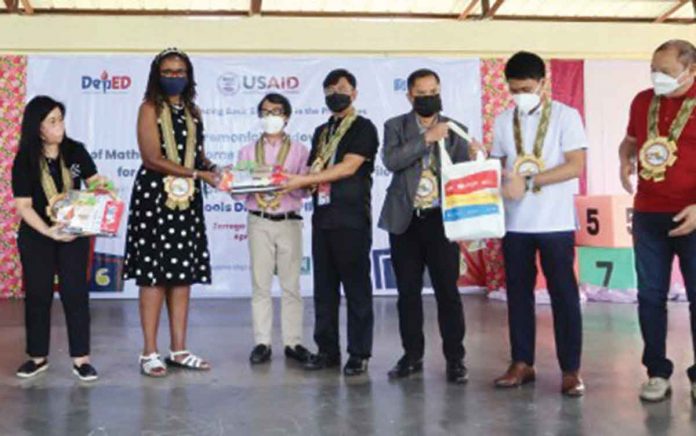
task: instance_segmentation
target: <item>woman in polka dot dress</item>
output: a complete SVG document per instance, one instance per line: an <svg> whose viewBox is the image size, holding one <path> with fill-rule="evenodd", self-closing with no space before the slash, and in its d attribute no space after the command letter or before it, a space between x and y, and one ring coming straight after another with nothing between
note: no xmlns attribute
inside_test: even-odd
<svg viewBox="0 0 696 436"><path fill-rule="evenodd" d="M160 377L167 375L167 366L195 370L210 370L209 363L188 351L185 346L191 285L196 283L207 284L211 283L211 271L203 211L200 179L214 186L216 175L203 150L203 128L198 110L193 101L195 97L195 85L192 65L187 55L176 49L166 49L152 61L147 91L138 116L138 141L143 163L136 176L132 193L128 223L124 265L124 279L135 279L140 289L140 310L144 339L144 349L140 359L141 372L147 376ZM157 332L162 305L166 299L170 322L171 343L169 355L163 362L157 350Z"/></svg>

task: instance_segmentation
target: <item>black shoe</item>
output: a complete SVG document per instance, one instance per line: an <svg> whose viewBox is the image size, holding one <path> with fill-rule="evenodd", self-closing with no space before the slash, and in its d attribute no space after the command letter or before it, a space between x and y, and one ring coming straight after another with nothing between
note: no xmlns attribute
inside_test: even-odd
<svg viewBox="0 0 696 436"><path fill-rule="evenodd" d="M259 364L264 363L270 361L272 353L270 346L262 344L258 344L252 351L250 355L249 359L252 364Z"/></svg>
<svg viewBox="0 0 696 436"><path fill-rule="evenodd" d="M94 381L98 379L98 375L96 369L89 363L84 363L78 367L77 365L73 365L73 372L80 380L85 381Z"/></svg>
<svg viewBox="0 0 696 436"><path fill-rule="evenodd" d="M29 359L20 366L17 371L16 375L21 378L29 378L33 377L42 372L48 369L49 365L47 359L45 359L40 363L37 364L33 359Z"/></svg>
<svg viewBox="0 0 696 436"><path fill-rule="evenodd" d="M465 384L468 380L468 370L464 365L462 360L456 360L447 362L446 370L447 378L448 382L456 384Z"/></svg>
<svg viewBox="0 0 696 436"><path fill-rule="evenodd" d="M367 372L368 366L368 359L355 356L350 356L346 364L343 369L344 376L357 376L363 374Z"/></svg>
<svg viewBox="0 0 696 436"><path fill-rule="evenodd" d="M388 373L388 377L391 379L396 379L405 378L410 376L414 374L422 372L423 366L422 359L415 360L411 360L408 356L404 355L397 363Z"/></svg>
<svg viewBox="0 0 696 436"><path fill-rule="evenodd" d="M299 344L293 347L286 346L284 351L287 358L292 359L298 362L303 363L308 363L311 353L303 346Z"/></svg>
<svg viewBox="0 0 696 436"><path fill-rule="evenodd" d="M319 370L331 368L340 366L341 360L340 355L329 356L329 355L325 353L320 352L316 354L311 354L308 360L304 365L304 369L309 370Z"/></svg>

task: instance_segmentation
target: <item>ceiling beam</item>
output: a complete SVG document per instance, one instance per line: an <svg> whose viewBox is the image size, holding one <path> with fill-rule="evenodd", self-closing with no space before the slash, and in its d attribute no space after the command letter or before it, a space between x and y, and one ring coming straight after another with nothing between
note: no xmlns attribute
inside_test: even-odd
<svg viewBox="0 0 696 436"><path fill-rule="evenodd" d="M47 8L35 7L33 15L101 16L169 16L210 17L243 17L249 14L249 9L237 10L175 10L153 9L148 10L140 9L98 9L76 8ZM456 20L460 14L427 13L357 12L296 11L281 11L265 10L262 17L308 18L399 19ZM584 16L563 16L511 15L495 14L495 21L532 21L569 23L573 22L584 23L652 23L656 19L647 17ZM666 23L689 25L695 21L691 18L669 18ZM0 2L0 15L12 13L8 10L4 9ZM478 13L469 18L480 17Z"/></svg>
<svg viewBox="0 0 696 436"><path fill-rule="evenodd" d="M467 6L461 13L458 18L460 20L466 20L471 14L479 2L479 0L470 0L469 4Z"/></svg>
<svg viewBox="0 0 696 436"><path fill-rule="evenodd" d="M505 0L496 0L495 2L485 14L483 15L484 19L492 19L500 7L501 7Z"/></svg>
<svg viewBox="0 0 696 436"><path fill-rule="evenodd" d="M248 16L249 10L232 10L228 9L222 10L178 10L156 9L98 9L76 8L33 8L34 15L51 15L84 16L182 16L205 17L237 17ZM0 10L0 15L6 13L4 10ZM450 14L448 18L453 18L454 16Z"/></svg>
<svg viewBox="0 0 696 436"><path fill-rule="evenodd" d="M669 8L655 20L655 23L663 23L675 13L683 6L688 3L688 0L677 0L676 3Z"/></svg>
<svg viewBox="0 0 696 436"><path fill-rule="evenodd" d="M261 13L262 7L262 0L251 0L250 3L249 16L253 16L262 14Z"/></svg>

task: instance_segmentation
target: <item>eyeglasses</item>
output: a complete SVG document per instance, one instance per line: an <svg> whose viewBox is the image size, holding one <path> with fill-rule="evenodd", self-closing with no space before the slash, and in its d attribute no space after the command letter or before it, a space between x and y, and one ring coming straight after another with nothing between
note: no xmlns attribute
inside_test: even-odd
<svg viewBox="0 0 696 436"><path fill-rule="evenodd" d="M270 115L277 116L281 116L285 115L283 109L278 108L271 110L267 110L263 109L259 111L259 116L261 117L265 117Z"/></svg>
<svg viewBox="0 0 696 436"><path fill-rule="evenodd" d="M168 77L182 77L186 76L188 70L184 69L161 69L160 72L161 76Z"/></svg>

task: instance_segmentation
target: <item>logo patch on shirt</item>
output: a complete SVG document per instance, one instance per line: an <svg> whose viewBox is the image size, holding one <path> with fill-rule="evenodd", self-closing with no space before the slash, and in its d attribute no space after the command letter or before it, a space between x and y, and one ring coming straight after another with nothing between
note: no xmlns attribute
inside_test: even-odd
<svg viewBox="0 0 696 436"><path fill-rule="evenodd" d="M74 178L79 178L81 174L81 169L79 165L80 164L75 163L71 165L70 170L71 176Z"/></svg>

